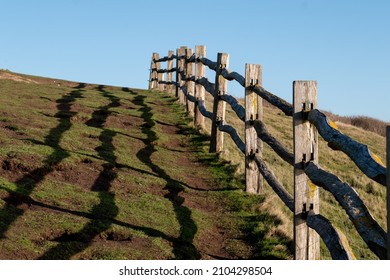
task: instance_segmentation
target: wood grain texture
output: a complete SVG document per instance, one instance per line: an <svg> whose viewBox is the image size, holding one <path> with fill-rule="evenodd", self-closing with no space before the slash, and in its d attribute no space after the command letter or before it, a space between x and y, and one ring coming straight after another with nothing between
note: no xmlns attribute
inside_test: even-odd
<svg viewBox="0 0 390 280"><path fill-rule="evenodd" d="M262 70L260 65L250 64L246 64L245 73L245 143L246 147L245 154L245 180L246 184L245 188L246 192L256 194L262 192L262 180L259 176L259 171L254 159L256 153L260 158L262 155L261 148L259 145L256 131L253 125L255 120L259 120L259 104L258 95L252 90L254 86L258 85L261 86L262 74ZM261 110L261 117L262 115L262 108Z"/></svg>
<svg viewBox="0 0 390 280"><path fill-rule="evenodd" d="M149 78L148 89L151 90L152 90L153 82L153 71L154 65L153 54L152 57L149 72L150 70Z"/></svg>
<svg viewBox="0 0 390 280"><path fill-rule="evenodd" d="M261 97L268 102L278 108L282 111L288 116L292 116L293 114L293 107L290 103L268 91L262 87L255 87L253 90Z"/></svg>
<svg viewBox="0 0 390 280"><path fill-rule="evenodd" d="M209 81L206 77L201 77L203 78L196 78L195 83L203 86L206 92L213 96L215 91L215 84Z"/></svg>
<svg viewBox="0 0 390 280"><path fill-rule="evenodd" d="M196 101L196 100L194 96L189 94L187 87L185 85L181 87L181 89L182 91L185 96L186 100L187 100L192 103L195 103Z"/></svg>
<svg viewBox="0 0 390 280"><path fill-rule="evenodd" d="M286 147L278 140L269 133L264 122L263 122L259 120L255 120L254 123L254 127L256 131L258 137L272 148L272 150L276 152L279 156L280 157L292 166L294 165L294 154L288 151Z"/></svg>
<svg viewBox="0 0 390 280"><path fill-rule="evenodd" d="M174 55L171 55L167 54L169 55L155 60L153 61L156 62L161 62L170 61L170 60L172 61L176 59L177 57L177 56L173 54Z"/></svg>
<svg viewBox="0 0 390 280"><path fill-rule="evenodd" d="M166 81L167 83L165 88L168 93L174 93L174 86L172 82L173 82L173 73L175 70L174 71L173 66L174 58L173 60L174 52L175 51L170 50L168 53L167 68Z"/></svg>
<svg viewBox="0 0 390 280"><path fill-rule="evenodd" d="M254 159L256 163L258 166L259 170L266 181L277 195L291 211L294 211L294 200L292 195L288 193L284 186L281 184L275 175L262 158L256 155Z"/></svg>
<svg viewBox="0 0 390 280"><path fill-rule="evenodd" d="M333 194L336 198L341 200L340 196L353 197L348 203L340 204L350 216L359 233L370 248L381 259L390 257L387 252L390 245L390 240L386 240L388 235L368 213L360 217L354 217L353 213L359 212L364 213L364 204L359 202L360 197L353 196L354 190L346 190L351 187L340 181L337 177L318 168L314 159L318 157L318 149L313 145L309 145L305 148L307 165L299 171L301 175L303 171L309 178L300 181L307 185L303 191L305 199L299 202L295 201L280 183L261 157L256 155L254 160L259 171L265 179L290 210L299 209L295 204L301 205L300 213L306 207L304 215L295 213L295 219L299 218L304 222L309 242L309 250L304 249L307 258L318 258L309 251L317 245L316 240L309 236L311 229L320 234L330 251L333 258L338 259L352 258L346 244L341 244L346 241L339 232L323 217L316 212L317 205L312 202L318 189L312 184L317 184ZM241 151L246 153L244 145L235 128L226 124L224 115L218 111L218 104L230 104L239 119L245 121L247 110L232 96L226 94L226 87L221 87L220 81L225 82L235 80L245 87L245 79L238 73L229 71L228 63L214 62L202 55L183 53L178 49L176 55L169 53L167 57L160 58L156 52L152 57L149 85L150 89L164 85L167 90L169 85L177 85L177 92L182 91L182 98L198 105L198 115L210 118L215 121L215 131L228 133ZM308 121L304 120L307 132L305 137L312 139L317 133L313 131L313 126L317 128L322 137L328 142L330 147L342 151L347 154L366 175L384 186L390 185L387 181L389 170L374 158L366 145L357 142L340 132L330 125L325 115L313 106L313 110L308 110L306 117ZM257 135L256 139L260 139L267 143L282 159L296 167L302 166L303 155L297 162L296 156L290 152L275 138L267 130L262 120L253 119L253 126ZM255 93L283 111L287 115L297 117L294 106L266 90L260 85L256 85L250 88ZM214 113L207 111L204 100L195 96L198 90L203 92L207 91L217 99L217 109ZM180 61L190 63L196 63L197 67L203 67L203 74L192 74L184 67L180 68ZM205 65L216 72L216 83L211 83L204 75ZM164 69L155 63L172 61L176 59L177 64L175 68L171 65ZM176 72L176 81L172 81L168 73ZM195 91L191 91L188 82L195 82ZM165 82L158 74L167 73ZM299 105L302 112L302 104L310 104L305 101ZM320 178L329 182L320 184ZM318 169L312 168L312 164L316 165ZM390 206L390 194L387 199ZM309 210L312 203L314 210ZM388 214L388 224L390 224L390 219Z"/></svg>
<svg viewBox="0 0 390 280"><path fill-rule="evenodd" d="M303 166L308 162L318 163L318 134L316 129L305 117L304 112L317 108L317 82L313 81L295 81L293 84L293 91L294 113L293 117L294 161L294 199L295 203L294 218L295 259L299 260L303 260L307 259L311 260L320 258L320 242L319 235L307 226L306 220L307 214L310 210L319 215L319 189L307 179Z"/></svg>
<svg viewBox="0 0 390 280"><path fill-rule="evenodd" d="M310 162L305 169L305 172L311 181L315 184L330 192L346 212L360 235L371 250L381 259L387 259L386 240L386 233L380 226L372 216L362 200L354 189L346 183L341 181L338 177L320 168L317 164Z"/></svg>
<svg viewBox="0 0 390 280"><path fill-rule="evenodd" d="M217 153L223 152L224 136L222 132L218 128L219 124L225 119L226 103L219 97L227 93L227 81L221 74L222 70L229 67L229 55L225 53L218 53L217 63L218 67L216 69L215 87L213 109L213 113L214 117L212 121L211 135L210 146L210 152Z"/></svg>
<svg viewBox="0 0 390 280"><path fill-rule="evenodd" d="M321 215L310 212L307 218L307 225L318 233L322 239L329 251L333 260L352 260L356 259L354 255L344 234L334 228L330 221Z"/></svg>
<svg viewBox="0 0 390 280"><path fill-rule="evenodd" d="M221 74L224 78L230 81L234 81L233 80L237 81L240 85L244 87L245 85L245 78L243 76L236 72L232 71L232 72L227 69L222 69Z"/></svg>
<svg viewBox="0 0 390 280"><path fill-rule="evenodd" d="M205 66L198 60L206 56L206 47L204 46L196 46L195 51L196 62L195 65L195 81L199 80L205 76ZM199 129L203 130L205 127L205 121L204 117L199 110L198 105L198 101L195 105L194 118L194 124L197 129ZM201 83L196 83L195 88L195 99L199 101L200 100L205 100L205 87L200 84Z"/></svg>
<svg viewBox="0 0 390 280"><path fill-rule="evenodd" d="M183 105L185 104L184 100L184 96L182 90L181 92L181 88L184 84L184 82L182 79L182 74L184 71L185 50L186 48L187 47L183 46L176 50L177 54L176 67L177 68L176 77L176 81L178 86L176 88L176 96L179 100L179 102L182 106Z"/></svg>
<svg viewBox="0 0 390 280"><path fill-rule="evenodd" d="M320 235L328 249L333 259L340 260L351 259L355 259L355 258L347 240L341 232L335 229L329 220L319 214L315 214L311 210L307 218L307 226L314 230ZM281 184L262 158L256 156L255 160L258 165L260 171L264 177L267 182L278 196L291 211L294 211L294 200L293 196L286 191L285 187Z"/></svg>
<svg viewBox="0 0 390 280"><path fill-rule="evenodd" d="M221 99L231 106L231 107L236 114L239 119L245 122L245 109L242 105L238 103L237 99L231 95L226 94L220 96Z"/></svg>
<svg viewBox="0 0 390 280"><path fill-rule="evenodd" d="M187 88L187 95L194 96L195 96L195 82L190 78L194 77L194 64L193 62L189 62L188 59L193 56L194 52L191 48L187 48L185 52L187 60L185 64L185 75L186 77L185 84ZM194 109L195 105L193 102L189 102L187 101L189 100L185 99L186 110L189 114L190 116L194 116Z"/></svg>
<svg viewBox="0 0 390 280"><path fill-rule="evenodd" d="M229 125L223 120L219 125L218 127L219 131L225 132L228 133L236 145L239 150L243 153L245 153L245 144L242 140L237 131L234 127Z"/></svg>
<svg viewBox="0 0 390 280"><path fill-rule="evenodd" d="M198 100L198 107L200 111L203 116L209 118L209 119L213 119L213 113L209 111L207 111L207 109L205 105L205 101L203 100Z"/></svg>
<svg viewBox="0 0 390 280"><path fill-rule="evenodd" d="M178 98L180 93L180 85L181 87L180 81L181 77L180 76L180 61L178 57L180 52L180 48L176 49L176 73L175 77L176 83L175 94L176 98Z"/></svg>
<svg viewBox="0 0 390 280"><path fill-rule="evenodd" d="M155 60L159 58L159 54L157 53L153 53L152 55L151 72L149 84L149 89L153 90L158 88L158 75L157 71L159 70L159 66L160 66L158 62L155 62Z"/></svg>
<svg viewBox="0 0 390 280"><path fill-rule="evenodd" d="M157 84L155 88L156 88L161 92L165 90L164 79L164 74L161 70L161 62L159 62L159 55L157 52L156 56L155 65L155 71L157 74L157 78L156 82Z"/></svg>
<svg viewBox="0 0 390 280"><path fill-rule="evenodd" d="M254 88L254 91L261 97L284 112L288 116L293 116L293 106L289 103L283 99L268 91L262 87L260 86ZM226 80L235 80L241 85L245 88L245 78L237 72L230 72L226 68L220 72ZM209 67L209 69L216 71L217 67L217 63L210 60L206 58L202 58L198 60L205 65Z"/></svg>
<svg viewBox="0 0 390 280"><path fill-rule="evenodd" d="M217 62L214 62L205 57L201 57L203 58L199 58L199 61L209 68L210 69L216 71L217 69Z"/></svg>
<svg viewBox="0 0 390 280"><path fill-rule="evenodd" d="M362 172L370 178L386 187L386 168L380 163L375 160L367 146L354 140L331 126L326 117L320 110L314 110L309 113L308 120L316 126L320 134L332 149L339 150L343 152L351 158L351 159Z"/></svg>
<svg viewBox="0 0 390 280"><path fill-rule="evenodd" d="M196 100L194 96L190 95L188 95L187 91L186 86L183 86L182 89L183 94L185 94L188 100L189 101L194 103L198 103L198 105L197 105L201 114L205 117L210 118L208 119L213 119L213 113L208 111L207 110L204 100Z"/></svg>

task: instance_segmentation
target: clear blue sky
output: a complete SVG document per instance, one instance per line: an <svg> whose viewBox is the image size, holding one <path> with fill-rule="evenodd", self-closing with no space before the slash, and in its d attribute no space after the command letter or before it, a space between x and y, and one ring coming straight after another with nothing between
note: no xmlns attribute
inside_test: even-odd
<svg viewBox="0 0 390 280"><path fill-rule="evenodd" d="M366 115L390 121L390 1L383 0L250 0L230 1L195 0L191 1L167 0L162 1L142 0L0 0L0 68L22 73L93 83L143 88L147 88L150 62L152 52L158 52L162 55L183 45L191 47L203 44L207 46L207 57L215 61L218 52L230 53L230 69L243 74L245 63L263 64L263 87L292 103L292 81L297 80L317 80L319 87L319 107L342 115ZM243 96L243 89L235 84L229 83L229 92L237 96Z"/></svg>

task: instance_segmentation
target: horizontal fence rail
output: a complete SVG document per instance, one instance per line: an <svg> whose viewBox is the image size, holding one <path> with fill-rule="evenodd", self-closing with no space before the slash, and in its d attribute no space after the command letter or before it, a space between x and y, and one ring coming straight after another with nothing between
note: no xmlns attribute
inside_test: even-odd
<svg viewBox="0 0 390 280"><path fill-rule="evenodd" d="M333 259L355 259L344 235L332 225L328 219L319 214L319 203L318 188L320 187L333 195L339 204L344 209L357 231L373 253L380 259L390 259L390 246L389 235L375 220L357 193L352 187L318 165L318 133L327 143L330 148L341 151L347 155L366 176L384 186L388 186L389 171L375 154L371 153L367 146L354 140L337 129L336 125L317 109L317 83L313 81L297 81L293 82L294 94L294 104L291 104L262 87L261 65L246 64L245 77L236 72L229 70L229 54L219 53L216 62L206 58L206 46L196 46L195 51L186 47L182 47L176 50L176 55L170 50L167 56L160 58L156 52L152 56L149 84L149 90L158 90L176 94L180 104L185 105L189 114L194 115L194 123L197 128L204 128L204 117L212 120L210 152L223 152L223 132L228 134L245 157L246 177L246 191L250 193L262 193L262 177L294 215L294 229L295 259L319 259L319 238L323 240ZM270 134L262 118L262 105L264 99L279 109L286 115L293 117L294 129L294 151L289 151L280 141ZM272 171L262 157L262 143L267 144L277 155L294 168L294 196L289 193ZM230 106L237 116L245 125L245 137L241 138L236 128L226 123L225 117L226 103ZM245 106L241 105L235 97L227 94L227 82L235 80L245 89ZM205 100L205 91L213 97L213 111L207 111ZM204 66L216 72L214 83L204 76ZM388 128L387 166L390 161L390 128ZM167 69L161 69L160 62L167 62ZM172 72L176 72L176 81L172 77ZM389 210L387 210L388 224L390 223ZM390 196L388 191L388 208L390 204ZM171 66L176 60L176 67Z"/></svg>

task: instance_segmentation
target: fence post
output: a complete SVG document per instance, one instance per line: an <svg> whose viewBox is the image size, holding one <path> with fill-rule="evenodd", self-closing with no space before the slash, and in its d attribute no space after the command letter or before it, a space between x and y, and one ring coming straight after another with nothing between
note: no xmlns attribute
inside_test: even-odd
<svg viewBox="0 0 390 280"><path fill-rule="evenodd" d="M171 51L168 51L167 71L166 78L167 85L166 86L166 91L169 93L173 93L173 86L172 82L173 82L172 76L173 60L172 55L173 57L174 52L170 50Z"/></svg>
<svg viewBox="0 0 390 280"><path fill-rule="evenodd" d="M184 70L184 59L185 51L186 47L183 46L176 50L177 57L176 62L176 69L177 67L176 74L176 83L177 81L176 90L176 97L179 98L179 104L183 105L184 104L183 99L184 94L183 93L181 89L181 88L183 84L182 80L181 75Z"/></svg>
<svg viewBox="0 0 390 280"><path fill-rule="evenodd" d="M250 64L246 64L245 69L245 145L246 149L245 156L246 192L256 194L262 192L262 177L254 160L254 156L258 153L261 157L261 142L258 137L254 125L254 119L259 120L262 116L262 99L252 90L256 86L262 86L262 70L261 65Z"/></svg>
<svg viewBox="0 0 390 280"><path fill-rule="evenodd" d="M216 76L215 81L215 92L213 93L214 97L213 108L213 115L211 133L210 148L210 152L222 153L223 149L223 132L219 131L218 127L221 122L225 119L225 115L226 103L219 97L227 93L227 81L221 74L221 70L229 67L229 54L223 53L218 53L217 62Z"/></svg>
<svg viewBox="0 0 390 280"><path fill-rule="evenodd" d="M205 65L202 65L204 64L198 60L201 58L206 57L206 47L204 46L196 46L195 51L196 64L195 65L196 70L195 71L195 78L196 80L200 79L205 76ZM195 106L194 117L194 124L197 129L204 129L204 117L200 112L196 102ZM204 87L200 84L196 84L195 87L195 98L197 103L200 100L205 100L205 91Z"/></svg>
<svg viewBox="0 0 390 280"><path fill-rule="evenodd" d="M161 62L156 62L156 66L157 80L157 87L159 91L164 91L165 87L164 80L164 73L160 72L157 71L161 70ZM160 57L156 58L159 59L159 58Z"/></svg>
<svg viewBox="0 0 390 280"><path fill-rule="evenodd" d="M293 117L294 135L294 199L295 203L294 218L295 259L299 260L303 260L307 259L311 260L320 258L320 239L318 234L312 229L307 226L306 219L309 212L315 213L319 213L319 193L318 188L309 180L304 172L304 168L308 162L318 163L318 133L316 128L307 119L308 112L317 108L317 81L295 81L293 84L293 101L294 113Z"/></svg>
<svg viewBox="0 0 390 280"><path fill-rule="evenodd" d="M263 121L263 98L256 94L257 98L257 120L262 121ZM261 173L259 171L258 178L258 193L263 193L264 178L263 177ZM257 138L257 143L258 153L261 157L263 154L263 144L262 140L258 137ZM260 64L259 75L259 86L262 87L262 68ZM256 135L257 137L257 132Z"/></svg>
<svg viewBox="0 0 390 280"><path fill-rule="evenodd" d="M152 57L150 73L149 85L149 89L155 89L159 86L158 85L157 67L160 67L160 63L155 61L159 59L159 54L157 53L153 53Z"/></svg>
<svg viewBox="0 0 390 280"><path fill-rule="evenodd" d="M175 97L177 98L179 97L180 85L180 73L179 75L180 69L179 70L180 65L180 61L179 57L180 49L177 48L176 51L176 74L175 78L176 82L175 91Z"/></svg>
<svg viewBox="0 0 390 280"><path fill-rule="evenodd" d="M148 89L151 90L153 85L153 76L154 60L154 54L153 52L151 62L150 69L149 84Z"/></svg>
<svg viewBox="0 0 390 280"><path fill-rule="evenodd" d="M195 82L190 80L191 77L194 76L194 66L193 62L189 62L188 60L190 59L193 54L193 49L187 48L186 51L186 84L187 92L188 94L193 96L195 91ZM186 109L190 114L192 117L194 114L194 103L190 101L186 98Z"/></svg>
<svg viewBox="0 0 390 280"><path fill-rule="evenodd" d="M386 146L387 168L386 178L387 180L387 191L386 189L387 197L387 259L390 260L390 189L389 191L390 185L390 126L387 126L386 131Z"/></svg>

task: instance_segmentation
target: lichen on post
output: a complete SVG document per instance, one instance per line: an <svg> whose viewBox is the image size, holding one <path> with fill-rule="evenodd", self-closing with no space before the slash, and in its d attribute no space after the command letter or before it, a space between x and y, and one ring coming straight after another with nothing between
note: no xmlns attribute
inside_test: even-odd
<svg viewBox="0 0 390 280"><path fill-rule="evenodd" d="M295 81L293 84L293 107L294 111L293 116L294 138L294 199L295 203L294 214L294 231L295 253L295 259L299 260L303 260L307 259L311 260L320 258L320 239L318 234L312 229L308 227L306 220L309 212L319 215L319 194L318 187L312 184L306 175L304 169L309 162L318 163L318 133L316 127L309 122L307 118L309 112L317 108L317 81Z"/></svg>
<svg viewBox="0 0 390 280"><path fill-rule="evenodd" d="M262 177L254 160L255 155L262 156L262 141L258 138L254 125L254 120L261 120L263 115L262 100L253 90L255 86L262 86L262 70L261 65L250 64L246 64L245 73L245 141L246 145L245 158L246 192L256 194L261 193L263 185L262 182Z"/></svg>

